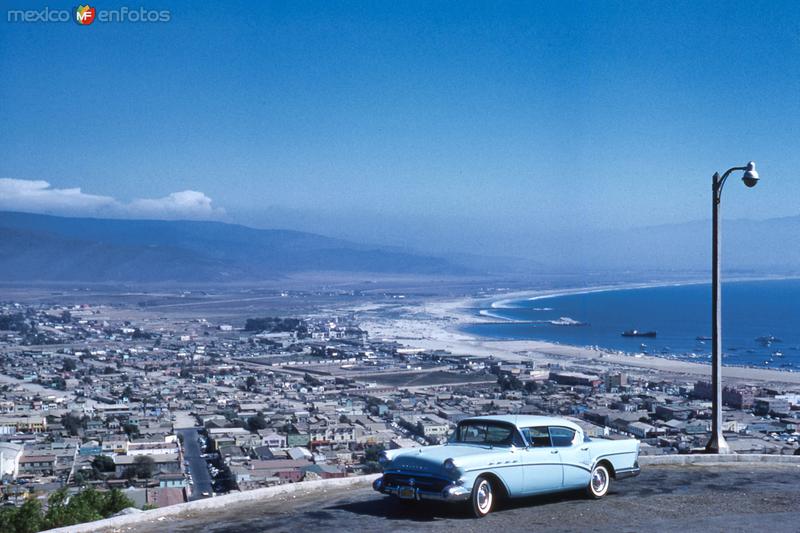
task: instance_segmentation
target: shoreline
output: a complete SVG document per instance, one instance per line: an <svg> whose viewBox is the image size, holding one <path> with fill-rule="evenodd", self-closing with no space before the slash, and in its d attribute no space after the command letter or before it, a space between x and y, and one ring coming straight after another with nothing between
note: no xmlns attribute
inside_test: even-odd
<svg viewBox="0 0 800 533"><path fill-rule="evenodd" d="M533 361L538 365L560 365L597 372L616 370L644 374L657 374L660 379L682 379L686 381L711 380L711 368L709 364L645 355L631 355L590 347L575 346L535 340L507 340L482 337L465 332L461 328L468 324L496 319L474 312L493 297L469 297L416 303L403 308L406 312L402 318L382 318L374 316L364 319L364 326L371 336L397 341L412 348L428 350L445 350L455 355L492 356L503 361L514 362ZM723 366L723 379L727 381L800 386L800 372L741 366ZM504 295L498 302L535 298L540 299L569 294L578 294L603 290L618 290L706 283L706 281L665 282L646 284L635 284L555 290L521 291ZM728 282L798 279L795 277L776 278L745 278L732 280Z"/></svg>
<svg viewBox="0 0 800 533"><path fill-rule="evenodd" d="M578 287L574 288L519 291L509 293L499 300L494 301L489 307L496 309L504 308L509 303L521 300L535 301L566 296L590 294L603 292L686 286L707 284L711 283L709 279L692 279L677 281L659 281L639 283L624 283L613 285L602 285L591 287ZM763 281L774 281L799 280L800 276L764 276L760 277L735 277L724 280L721 284ZM481 297L474 300L491 300L487 297Z"/></svg>

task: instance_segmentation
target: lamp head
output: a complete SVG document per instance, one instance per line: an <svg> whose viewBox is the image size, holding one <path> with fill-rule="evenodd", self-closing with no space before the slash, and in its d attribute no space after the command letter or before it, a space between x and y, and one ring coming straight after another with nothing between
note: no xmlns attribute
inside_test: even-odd
<svg viewBox="0 0 800 533"><path fill-rule="evenodd" d="M751 161L747 165L742 180L747 187L750 188L754 187L760 179L758 173L755 169L755 162Z"/></svg>

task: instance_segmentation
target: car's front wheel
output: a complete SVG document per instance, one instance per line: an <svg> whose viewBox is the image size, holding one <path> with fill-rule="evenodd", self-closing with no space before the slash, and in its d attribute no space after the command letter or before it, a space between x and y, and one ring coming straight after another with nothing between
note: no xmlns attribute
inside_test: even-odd
<svg viewBox="0 0 800 533"><path fill-rule="evenodd" d="M601 498L606 495L610 487L611 481L611 475L609 470L604 464L599 464L594 467L591 473L591 477L590 482L587 488L587 494L591 497L597 499Z"/></svg>
<svg viewBox="0 0 800 533"><path fill-rule="evenodd" d="M474 483L471 498L472 511L475 517L482 518L491 512L495 502L495 496L492 485L488 478L483 476L479 476Z"/></svg>

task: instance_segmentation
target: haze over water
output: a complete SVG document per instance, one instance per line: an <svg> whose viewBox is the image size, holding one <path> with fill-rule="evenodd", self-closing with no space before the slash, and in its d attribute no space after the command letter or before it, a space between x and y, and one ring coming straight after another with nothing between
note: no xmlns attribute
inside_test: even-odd
<svg viewBox="0 0 800 533"><path fill-rule="evenodd" d="M465 330L477 335L495 338L540 340L580 346L595 345L604 348L632 353L641 353L703 362L710 359L711 342L697 338L710 337L710 284L699 284L609 291L518 300L482 310L480 314L498 317L499 323L469 325ZM731 282L722 284L724 364L782 369L800 369L800 280L785 280ZM657 332L656 338L636 337L622 337L621 332L632 329ZM556 325L548 321L558 321L562 316L585 324L581 326ZM771 336L777 339L770 342L763 338Z"/></svg>

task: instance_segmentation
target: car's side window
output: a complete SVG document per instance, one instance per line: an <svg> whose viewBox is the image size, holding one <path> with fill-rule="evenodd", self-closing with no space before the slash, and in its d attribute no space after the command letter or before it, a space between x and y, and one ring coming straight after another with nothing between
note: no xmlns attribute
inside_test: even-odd
<svg viewBox="0 0 800 533"><path fill-rule="evenodd" d="M523 435L530 446L535 448L542 447L550 447L551 445L550 436L547 427L527 427L522 429Z"/></svg>
<svg viewBox="0 0 800 533"><path fill-rule="evenodd" d="M571 446L575 437L575 431L565 427L550 427L549 429L552 442L554 447L566 447Z"/></svg>

